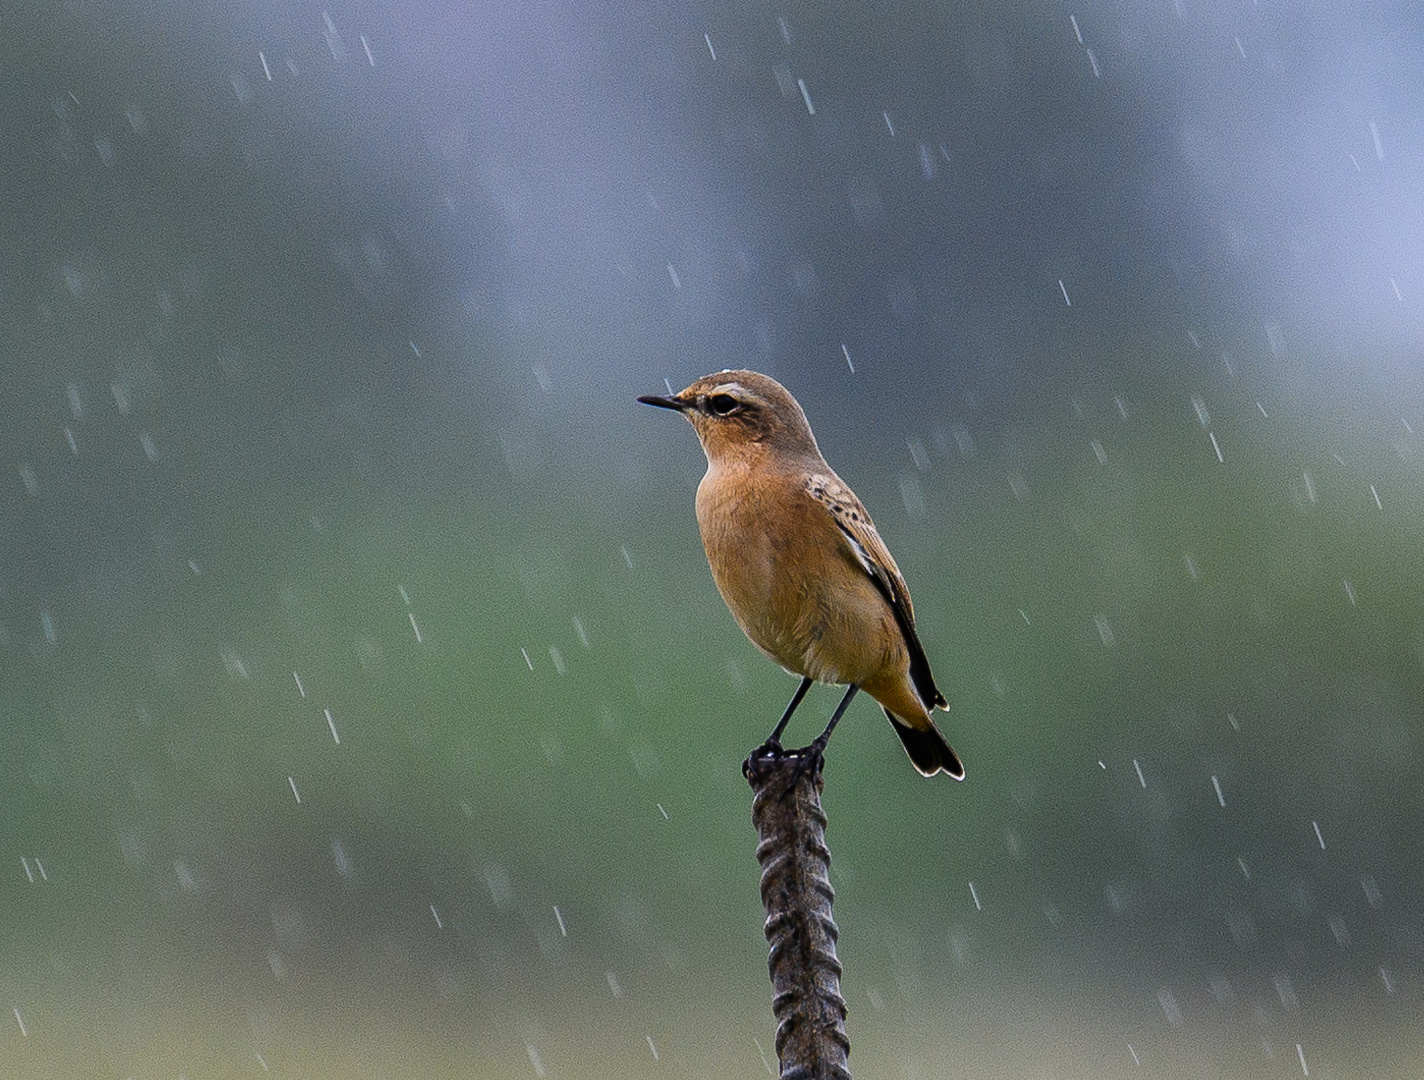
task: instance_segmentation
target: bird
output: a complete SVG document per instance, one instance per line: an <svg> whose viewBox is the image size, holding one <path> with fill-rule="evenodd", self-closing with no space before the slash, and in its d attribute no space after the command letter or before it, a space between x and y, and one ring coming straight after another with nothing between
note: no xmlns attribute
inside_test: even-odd
<svg viewBox="0 0 1424 1080"><path fill-rule="evenodd" d="M900 571L860 499L824 460L802 406L779 381L755 371L728 369L701 377L677 394L638 396L639 403L677 411L692 423L709 464L697 490L694 508L714 582L737 624L760 652L802 680L769 738L753 756L795 753L821 769L826 743L857 693L863 690L881 706L916 770L925 777L942 773L962 781L964 765L935 724L931 711L949 707L935 682L917 631L911 597ZM823 732L804 750L784 752L780 740L795 710L815 682L848 686Z"/></svg>

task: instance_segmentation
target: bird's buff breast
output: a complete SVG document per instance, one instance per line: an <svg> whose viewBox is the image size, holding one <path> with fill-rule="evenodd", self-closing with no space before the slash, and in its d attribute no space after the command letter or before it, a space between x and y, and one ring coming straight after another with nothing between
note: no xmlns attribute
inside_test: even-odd
<svg viewBox="0 0 1424 1080"><path fill-rule="evenodd" d="M894 618L868 578L858 572L850 573L833 527L821 534L807 523L816 519L807 512L820 510L802 497L799 484L780 493L771 485L741 478L736 484L710 471L699 486L696 507L701 534L714 581L738 625L758 649L788 671L830 683L862 682L873 673L900 666L897 658L882 655L872 642L900 642L898 633L875 633L873 628Z"/></svg>

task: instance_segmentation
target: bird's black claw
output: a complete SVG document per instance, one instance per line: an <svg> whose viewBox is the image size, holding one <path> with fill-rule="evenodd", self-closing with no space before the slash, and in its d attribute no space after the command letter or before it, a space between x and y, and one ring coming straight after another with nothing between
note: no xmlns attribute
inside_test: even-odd
<svg viewBox="0 0 1424 1080"><path fill-rule="evenodd" d="M819 738L805 747L796 750L782 751L782 757L795 759L792 776L781 798L789 798L803 777L808 777L814 787L816 779L823 773L825 742Z"/></svg>
<svg viewBox="0 0 1424 1080"><path fill-rule="evenodd" d="M757 776L766 763L779 761L788 755L778 740L768 740L754 750L743 763L742 771L745 778L751 780Z"/></svg>

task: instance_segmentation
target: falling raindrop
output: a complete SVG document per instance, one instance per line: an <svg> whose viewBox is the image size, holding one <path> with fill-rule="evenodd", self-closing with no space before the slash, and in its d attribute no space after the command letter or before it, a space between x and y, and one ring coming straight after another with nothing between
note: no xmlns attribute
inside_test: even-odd
<svg viewBox="0 0 1424 1080"><path fill-rule="evenodd" d="M798 78L796 81L803 99L806 108L809 115L814 116L816 111L805 82L803 78Z"/></svg>

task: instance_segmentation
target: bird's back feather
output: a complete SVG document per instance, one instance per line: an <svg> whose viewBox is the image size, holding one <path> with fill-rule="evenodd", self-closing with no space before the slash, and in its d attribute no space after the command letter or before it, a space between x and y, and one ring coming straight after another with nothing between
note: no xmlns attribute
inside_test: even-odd
<svg viewBox="0 0 1424 1080"><path fill-rule="evenodd" d="M913 607L908 590L900 571L863 504L844 482L832 473L810 475L805 484L807 494L827 508L861 565L891 609L909 655L909 672L911 681L927 712L936 707L946 708L947 702L935 684L928 661L915 629Z"/></svg>

